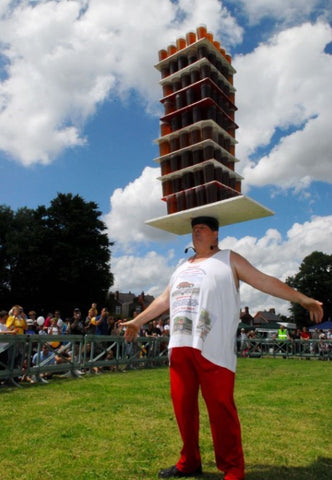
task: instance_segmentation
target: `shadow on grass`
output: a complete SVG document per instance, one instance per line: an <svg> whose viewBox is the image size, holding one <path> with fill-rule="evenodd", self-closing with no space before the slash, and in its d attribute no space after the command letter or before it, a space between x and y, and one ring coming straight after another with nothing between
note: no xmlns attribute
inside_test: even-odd
<svg viewBox="0 0 332 480"><path fill-rule="evenodd" d="M308 466L304 467L271 466L261 464L247 465L246 480L331 480L332 464L332 458L319 457L316 462ZM222 480L222 473L210 473L205 470L204 474L196 479L209 480Z"/></svg>

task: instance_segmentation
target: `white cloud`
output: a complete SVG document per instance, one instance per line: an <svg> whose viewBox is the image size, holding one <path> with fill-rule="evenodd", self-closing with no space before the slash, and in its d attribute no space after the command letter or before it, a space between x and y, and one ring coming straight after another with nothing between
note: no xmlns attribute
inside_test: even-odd
<svg viewBox="0 0 332 480"><path fill-rule="evenodd" d="M144 257L136 257L132 255L127 255L113 258L112 263L112 271L114 274L114 284L111 291L118 290L124 292L130 291L138 295L142 290L147 294L157 296L166 288L173 269L169 264L173 257L173 253L170 251L167 257L162 256L154 251L150 251Z"/></svg>
<svg viewBox="0 0 332 480"><path fill-rule="evenodd" d="M330 85L332 74L332 56L324 53L324 47L332 40L332 29L328 24L319 22L314 25L308 23L284 31L275 36L267 44L262 44L249 54L237 56L234 61L237 72L237 103L239 111L236 119L240 126L237 137L239 141L237 156L242 160L238 167L245 179L244 185L248 188L252 185L260 186L271 184L284 188L300 189L307 186L312 180L332 181L332 172L330 166L330 126L332 122L332 91ZM266 148L268 153L259 159L258 152L259 147Z"/></svg>
<svg viewBox="0 0 332 480"><path fill-rule="evenodd" d="M146 167L139 178L129 184L123 189L116 189L112 195L110 200L111 204L111 212L105 216L104 220L109 229L111 238L115 240L116 247L129 252L137 243L147 243L153 241L168 241L175 237L174 235L166 233L158 229L145 225L144 221L166 215L167 211L166 206L161 200L161 184L157 177L160 176L160 168L156 168Z"/></svg>
<svg viewBox="0 0 332 480"><path fill-rule="evenodd" d="M266 233L264 237L260 238L249 236L239 239L233 237L229 237L222 239L219 245L222 248L230 248L239 253L249 260L255 267L264 272L285 281L287 277L294 275L298 270L301 263L305 257L314 251L321 251L327 254L332 254L331 238L332 234L332 216L316 217L302 224L295 223L287 233L287 238L283 239L279 232L273 229L269 229ZM287 315L288 313L289 303L275 298L262 293L245 284L241 284L241 294L242 306L250 306L252 315L260 310L269 310L269 308L276 307L277 312Z"/></svg>
<svg viewBox="0 0 332 480"><path fill-rule="evenodd" d="M328 17L331 16L331 0L247 0L227 0L231 3L241 4L243 9L248 16L250 24L257 25L263 18L268 17L279 21L290 23L295 21L298 23L304 20L311 14L318 11L321 15Z"/></svg>
<svg viewBox="0 0 332 480"><path fill-rule="evenodd" d="M157 61L157 50L167 45L178 36L204 22L213 30L224 30L224 39L231 44L241 39L242 30L217 0L181 0L177 3L167 0L153 1L149 0L112 2L108 0L55 0L30 2L22 0L15 2L2 2L0 9L0 51L2 63L0 73L0 149L8 155L26 166L37 163L47 164L67 148L84 145L87 141L84 135L84 125L95 112L99 104L115 97L126 98L130 89L135 89L141 97L143 103L149 111L156 111L160 92L158 84L159 75L153 66Z"/></svg>

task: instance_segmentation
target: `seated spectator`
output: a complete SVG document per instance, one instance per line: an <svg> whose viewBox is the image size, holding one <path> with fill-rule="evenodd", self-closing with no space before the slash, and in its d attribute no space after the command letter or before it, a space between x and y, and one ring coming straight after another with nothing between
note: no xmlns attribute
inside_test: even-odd
<svg viewBox="0 0 332 480"><path fill-rule="evenodd" d="M55 355L51 352L49 346L45 343L39 353L37 351L33 356L32 361L32 365L34 366L47 365L52 365L56 363ZM40 381L44 383L49 383L46 379L47 375L47 373L40 373L42 374L37 374L32 376L31 381L31 383L35 383L38 381Z"/></svg>

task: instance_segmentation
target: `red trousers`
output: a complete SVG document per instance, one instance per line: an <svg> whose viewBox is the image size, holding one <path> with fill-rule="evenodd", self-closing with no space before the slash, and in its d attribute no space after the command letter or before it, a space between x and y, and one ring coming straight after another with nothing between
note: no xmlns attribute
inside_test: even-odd
<svg viewBox="0 0 332 480"><path fill-rule="evenodd" d="M235 374L229 370L214 364L203 357L198 349L186 347L172 348L170 362L171 395L175 414L183 443L180 458L176 465L179 470L185 473L194 472L201 464L199 444L199 413L198 400L199 386L207 407L213 440L216 463L219 470L225 472L224 480L244 480L244 463L241 439L241 430L236 408L233 397Z"/></svg>

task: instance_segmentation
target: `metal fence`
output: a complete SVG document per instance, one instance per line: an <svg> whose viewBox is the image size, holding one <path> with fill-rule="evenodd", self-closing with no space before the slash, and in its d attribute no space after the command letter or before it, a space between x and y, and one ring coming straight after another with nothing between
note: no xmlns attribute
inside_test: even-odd
<svg viewBox="0 0 332 480"><path fill-rule="evenodd" d="M135 342L127 342L122 336L64 335L6 335L0 335L0 381L17 386L21 385L26 380L33 383L44 381L46 377L59 373L62 377L71 376L80 376L84 373L99 373L102 369L115 370L123 370L168 365L168 337L139 337ZM48 350L47 355L43 356L45 348Z"/></svg>
<svg viewBox="0 0 332 480"><path fill-rule="evenodd" d="M48 380L44 378L57 374L64 377L69 376L77 377L87 373L99 373L105 370L115 371L168 365L168 337L139 337L135 342L127 342L122 336L68 335L4 335L0 336L0 382L17 386L21 386L24 381L39 382ZM267 357L298 358L313 358L323 360L332 360L332 340L320 339L285 341L258 338L256 339L247 339L243 342L237 341L238 357L262 358ZM42 357L45 347L49 350L47 356L43 361Z"/></svg>
<svg viewBox="0 0 332 480"><path fill-rule="evenodd" d="M255 338L257 339L247 339L242 342L239 339L237 348L240 356L245 357L266 357L299 358L314 358L322 360L332 360L332 340L322 339L316 339L302 340L298 339L292 340L283 340L263 338L263 339Z"/></svg>

